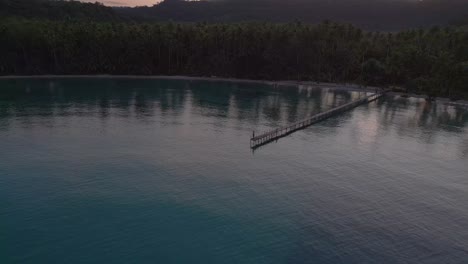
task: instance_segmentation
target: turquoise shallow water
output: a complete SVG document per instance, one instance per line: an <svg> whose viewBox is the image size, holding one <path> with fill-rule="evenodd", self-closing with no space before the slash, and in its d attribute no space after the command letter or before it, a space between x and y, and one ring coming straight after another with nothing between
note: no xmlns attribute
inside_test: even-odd
<svg viewBox="0 0 468 264"><path fill-rule="evenodd" d="M260 131L286 124L359 97L365 93L303 87L274 88L265 85L191 81L109 79L42 79L38 80L0 80L0 263L468 263L468 110L422 100L389 97L320 123L252 152L249 148L249 138L253 130Z"/></svg>

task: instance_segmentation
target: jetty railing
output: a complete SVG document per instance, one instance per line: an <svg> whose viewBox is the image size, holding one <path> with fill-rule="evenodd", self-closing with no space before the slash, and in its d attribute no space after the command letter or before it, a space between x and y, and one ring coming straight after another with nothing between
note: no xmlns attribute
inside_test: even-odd
<svg viewBox="0 0 468 264"><path fill-rule="evenodd" d="M275 129L259 135L255 137L255 132L253 132L253 135L250 140L250 147L254 149L288 135L296 131L307 127L313 124L317 123L337 114L345 112L358 106L367 103L369 103L378 99L384 95L387 91L382 91L351 102L347 103L305 119L286 126Z"/></svg>

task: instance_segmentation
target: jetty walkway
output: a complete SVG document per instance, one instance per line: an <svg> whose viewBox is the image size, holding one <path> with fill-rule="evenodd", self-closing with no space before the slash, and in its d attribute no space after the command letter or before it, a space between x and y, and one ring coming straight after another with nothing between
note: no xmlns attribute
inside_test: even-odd
<svg viewBox="0 0 468 264"><path fill-rule="evenodd" d="M324 112L322 112L306 119L296 122L287 126L281 127L256 136L254 131L252 137L250 140L250 147L254 149L288 135L296 131L307 127L313 124L317 123L326 119L330 117L350 110L360 105L372 102L382 97L388 91L382 91L348 103L339 106Z"/></svg>

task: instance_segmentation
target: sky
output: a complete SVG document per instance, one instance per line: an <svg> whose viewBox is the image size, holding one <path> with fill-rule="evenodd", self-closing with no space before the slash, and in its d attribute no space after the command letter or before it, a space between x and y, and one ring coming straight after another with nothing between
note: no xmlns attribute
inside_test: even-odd
<svg viewBox="0 0 468 264"><path fill-rule="evenodd" d="M97 0L97 1L109 6L145 6L143 5L151 6L160 1L161 0ZM83 0L83 2L96 2L96 0Z"/></svg>
<svg viewBox="0 0 468 264"><path fill-rule="evenodd" d="M97 1L109 6L151 6L163 0L82 0L80 1L87 2L93 2L93 3ZM422 0L408 0L411 1L424 1Z"/></svg>

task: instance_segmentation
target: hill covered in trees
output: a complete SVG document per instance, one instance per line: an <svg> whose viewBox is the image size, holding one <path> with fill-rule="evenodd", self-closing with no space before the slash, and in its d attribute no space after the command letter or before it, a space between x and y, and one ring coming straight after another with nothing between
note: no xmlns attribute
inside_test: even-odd
<svg viewBox="0 0 468 264"><path fill-rule="evenodd" d="M229 22L252 21L286 22L299 21L307 23L318 23L324 20L330 20L338 22L353 24L364 29L389 31L420 27L429 27L435 25L445 25L456 19L468 16L468 0L345 0L336 1L324 0L217 0L199 1L165 0L151 7L123 8L114 9L122 15L131 17L136 20L163 21L206 22Z"/></svg>
<svg viewBox="0 0 468 264"><path fill-rule="evenodd" d="M0 17L10 16L59 20L79 20L112 21L157 22L167 21L184 22L203 22L232 23L250 21L258 21L280 23L299 21L306 23L319 23L325 20L352 24L366 30L394 31L412 28L427 27L435 25L444 25L462 20L468 16L468 5L467 0L328 0L211 0L199 1L165 0L150 7L107 7L97 3L84 3L76 1L52 0L0 0Z"/></svg>
<svg viewBox="0 0 468 264"><path fill-rule="evenodd" d="M84 19L98 21L112 21L121 20L122 18L111 8L98 3L84 3L76 1L65 1L43 0L0 0L0 17L20 17L40 19L61 20L82 20Z"/></svg>
<svg viewBox="0 0 468 264"><path fill-rule="evenodd" d="M281 79L360 83L364 84L390 86L403 86L411 91L451 97L467 97L468 69L468 31L456 28L433 28L429 30L411 30L394 33L365 32L349 24L323 23L316 25L297 23L280 24L264 23L197 24L187 23L131 23L70 21L66 22L13 19L5 19L0 21L0 75L61 74L175 75L212 76L275 80Z"/></svg>

